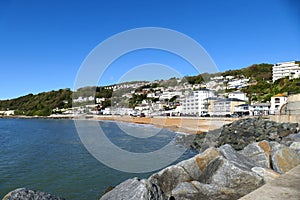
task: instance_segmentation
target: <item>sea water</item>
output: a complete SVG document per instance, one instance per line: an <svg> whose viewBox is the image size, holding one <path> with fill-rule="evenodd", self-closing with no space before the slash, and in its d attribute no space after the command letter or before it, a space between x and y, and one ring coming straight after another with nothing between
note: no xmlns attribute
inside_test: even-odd
<svg viewBox="0 0 300 200"><path fill-rule="evenodd" d="M8 192L17 188L23 187L48 192L65 198L71 200L80 200L87 199L91 200L100 198L104 190L110 186L115 186L125 180L132 177L147 178L154 172L142 173L129 173L116 170L106 166L92 156L86 149L82 143L77 133L73 120L35 119L0 119L0 199ZM104 121L98 121L99 124L107 136L114 144L127 151L136 152L147 152L154 151L162 147L171 141L177 135L173 132L165 129L159 130L155 127L150 125L126 124L127 123L119 124L114 122ZM125 133L129 132L137 134L142 132L153 131L159 132L156 135L149 138L139 138ZM176 162L194 156L196 152L188 149Z"/></svg>

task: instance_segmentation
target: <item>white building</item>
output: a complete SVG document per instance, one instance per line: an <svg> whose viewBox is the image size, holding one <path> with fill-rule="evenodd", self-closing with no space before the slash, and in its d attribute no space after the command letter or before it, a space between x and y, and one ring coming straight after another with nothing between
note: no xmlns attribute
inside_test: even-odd
<svg viewBox="0 0 300 200"><path fill-rule="evenodd" d="M258 103L256 104L251 104L249 107L249 111L251 116L265 115L269 115L270 114L270 110L271 104L269 103Z"/></svg>
<svg viewBox="0 0 300 200"><path fill-rule="evenodd" d="M235 91L233 92L232 92L228 94L228 98L234 98L239 99L244 101L248 101L248 98L245 93L239 91Z"/></svg>
<svg viewBox="0 0 300 200"><path fill-rule="evenodd" d="M9 110L5 111L0 111L0 115L9 116L14 115L14 110Z"/></svg>
<svg viewBox="0 0 300 200"><path fill-rule="evenodd" d="M111 112L111 108L108 107L103 110L103 115L111 115L112 113Z"/></svg>
<svg viewBox="0 0 300 200"><path fill-rule="evenodd" d="M147 96L147 98L159 98L159 95L156 93L148 93Z"/></svg>
<svg viewBox="0 0 300 200"><path fill-rule="evenodd" d="M245 101L239 99L233 98L235 99L229 98L225 98L227 99L220 99L213 102L213 104L212 113L208 113L212 116L224 116L231 115L235 113L235 107L242 104L245 104Z"/></svg>
<svg viewBox="0 0 300 200"><path fill-rule="evenodd" d="M104 100L105 102L105 98L96 98L96 104L101 104Z"/></svg>
<svg viewBox="0 0 300 200"><path fill-rule="evenodd" d="M169 99L170 99L175 96L182 96L182 92L178 91L171 92L169 91L164 91L159 98L160 100Z"/></svg>
<svg viewBox="0 0 300 200"><path fill-rule="evenodd" d="M234 107L234 113L241 115L249 115L249 105L247 104L241 104Z"/></svg>
<svg viewBox="0 0 300 200"><path fill-rule="evenodd" d="M271 103L270 114L280 114L280 111L283 105L285 105L287 102L287 96L283 94L278 94L272 97L271 98Z"/></svg>
<svg viewBox="0 0 300 200"><path fill-rule="evenodd" d="M189 94L188 94L181 98L180 103L182 107L182 114L187 115L195 115L199 116L208 112L208 108L206 104L208 103L208 100L207 99L211 97L215 97L215 95L213 91L205 89L203 89L201 90L193 91Z"/></svg>
<svg viewBox="0 0 300 200"><path fill-rule="evenodd" d="M82 102L95 101L95 97L91 96L87 97L83 97L81 96L76 99L73 99L73 102Z"/></svg>
<svg viewBox="0 0 300 200"><path fill-rule="evenodd" d="M298 63L295 62L297 61L293 61L289 62L284 62L275 64L272 69L273 77L273 82L274 82L278 79L286 77L288 77L291 79L296 78L299 76L300 72L300 67Z"/></svg>
<svg viewBox="0 0 300 200"><path fill-rule="evenodd" d="M241 88L248 86L249 79L244 78L242 79L234 79L230 81L227 83L227 87L228 89Z"/></svg>

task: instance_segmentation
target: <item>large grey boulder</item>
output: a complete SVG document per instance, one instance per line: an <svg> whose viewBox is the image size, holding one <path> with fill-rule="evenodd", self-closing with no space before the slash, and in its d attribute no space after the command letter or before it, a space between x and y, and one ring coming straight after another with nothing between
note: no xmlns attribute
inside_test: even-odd
<svg viewBox="0 0 300 200"><path fill-rule="evenodd" d="M291 143L289 147L290 149L295 150L299 155L300 153L300 140L299 142L295 141Z"/></svg>
<svg viewBox="0 0 300 200"><path fill-rule="evenodd" d="M252 160L254 165L265 168L269 168L271 167L270 158L270 154L271 148L268 142L266 141L260 141L262 142L257 142L247 145L243 150L239 151L239 153L248 158Z"/></svg>
<svg viewBox="0 0 300 200"><path fill-rule="evenodd" d="M237 196L243 196L256 189L264 184L263 178L249 168L248 169L247 164L240 165L235 162L230 161L222 157L220 157L215 160L211 162L204 172L201 178L201 182L207 184L211 184L216 185L220 187L233 189Z"/></svg>
<svg viewBox="0 0 300 200"><path fill-rule="evenodd" d="M230 145L228 144L222 146L218 148L219 152L223 155L223 157L235 165L241 168L248 170L255 166L253 161L239 153Z"/></svg>
<svg viewBox="0 0 300 200"><path fill-rule="evenodd" d="M58 197L48 193L34 190L32 190L25 188L20 188L12 191L5 196L4 196L3 200L65 200L64 198Z"/></svg>
<svg viewBox="0 0 300 200"><path fill-rule="evenodd" d="M171 192L179 183L193 180L192 178L185 169L181 166L174 165L166 168L157 173L156 173L151 176L150 176L148 180L152 183L159 186L166 194L166 195L170 195Z"/></svg>
<svg viewBox="0 0 300 200"><path fill-rule="evenodd" d="M265 183L268 183L274 180L280 176L280 174L272 170L267 168L257 167L253 167L251 170L256 173L262 177Z"/></svg>
<svg viewBox="0 0 300 200"><path fill-rule="evenodd" d="M181 162L177 164L177 166L182 167L189 175L192 181L193 180L198 180L202 173L198 166L197 161L198 156L195 156L187 160L181 161Z"/></svg>
<svg viewBox="0 0 300 200"><path fill-rule="evenodd" d="M196 181L191 181L193 182L188 182L180 183L172 192L172 197L177 200L197 200L201 199L212 200L229 200L238 199L240 196L236 194L236 193L233 189L221 187L211 184L206 184Z"/></svg>
<svg viewBox="0 0 300 200"><path fill-rule="evenodd" d="M270 142L272 148L271 157L272 165L274 170L279 173L281 174L286 172L290 170L300 164L300 157L298 153L294 150L284 145L280 144L276 142Z"/></svg>
<svg viewBox="0 0 300 200"><path fill-rule="evenodd" d="M190 159L181 162L176 165L171 166L164 169L159 172L152 175L148 180L153 183L158 185L168 196L171 192L179 183L186 182L196 180L200 180L201 176L203 172L210 163L217 158L221 156L217 149L213 147L207 149L202 153L197 155Z"/></svg>
<svg viewBox="0 0 300 200"><path fill-rule="evenodd" d="M215 148L213 147L211 147L207 149L202 153L196 156L196 161L199 168L202 173L206 170L207 166L213 161L219 157L222 156L219 151ZM199 180L198 178L197 180Z"/></svg>
<svg viewBox="0 0 300 200"><path fill-rule="evenodd" d="M156 185L152 183L145 179L140 180L137 178L132 178L134 179L129 179L123 182L117 186L112 190L101 197L100 200L165 200L167 199L162 190Z"/></svg>

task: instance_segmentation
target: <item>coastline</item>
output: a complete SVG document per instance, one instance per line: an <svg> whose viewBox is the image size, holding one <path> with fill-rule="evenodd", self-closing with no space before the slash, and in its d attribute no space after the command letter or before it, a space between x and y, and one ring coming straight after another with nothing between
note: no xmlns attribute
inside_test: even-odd
<svg viewBox="0 0 300 200"><path fill-rule="evenodd" d="M31 119L84 119L89 120L108 121L112 121L129 123L142 124L148 124L153 125L159 128L166 128L171 130L175 132L178 132L190 134L199 134L220 128L224 125L231 123L239 119L240 118L221 118L199 117L169 117L165 116L147 117L137 117L114 115L84 115L80 116L68 115L52 115L50 116L0 116L0 118L8 118Z"/></svg>
<svg viewBox="0 0 300 200"><path fill-rule="evenodd" d="M95 116L93 119L106 121L106 120L123 122L139 124L150 124L155 126L159 128L166 128L171 130L175 132L179 132L191 134L199 134L220 128L224 125L231 123L237 119L232 118L228 119L222 118L211 118L189 117L160 117L162 116L156 117L140 117L120 116Z"/></svg>

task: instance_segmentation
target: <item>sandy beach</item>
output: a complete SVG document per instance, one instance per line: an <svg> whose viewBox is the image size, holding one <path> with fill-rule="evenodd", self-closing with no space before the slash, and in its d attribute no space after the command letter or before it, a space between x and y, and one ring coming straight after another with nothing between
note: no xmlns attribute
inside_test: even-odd
<svg viewBox="0 0 300 200"><path fill-rule="evenodd" d="M238 119L239 118L213 118L179 117L140 117L120 116L93 116L93 119L99 120L103 120L118 121L131 123L144 124L151 124L157 127L167 128L172 130L176 132L181 132L193 134L200 134L207 131L217 129Z"/></svg>
<svg viewBox="0 0 300 200"><path fill-rule="evenodd" d="M191 134L200 134L208 131L217 129L222 127L223 125L231 123L239 119L240 118L226 118L192 117L167 117L163 116L149 117L136 117L115 115L85 115L81 116L67 115L53 115L49 116L6 116L1 118L12 118L35 119L35 118L42 119L75 119L100 120L117 121L121 122L141 124L151 124L157 127L166 128L176 132L181 132Z"/></svg>

